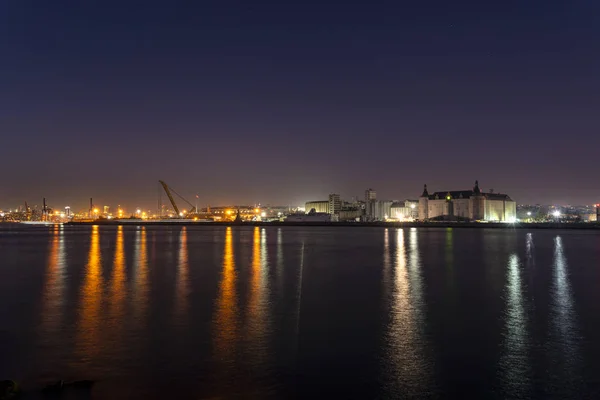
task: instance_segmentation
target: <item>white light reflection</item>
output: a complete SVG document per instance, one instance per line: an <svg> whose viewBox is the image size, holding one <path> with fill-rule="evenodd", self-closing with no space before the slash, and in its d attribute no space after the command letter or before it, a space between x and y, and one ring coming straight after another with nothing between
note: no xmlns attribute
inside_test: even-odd
<svg viewBox="0 0 600 400"><path fill-rule="evenodd" d="M277 265L276 266L277 282L278 290L281 291L283 290L283 275L284 265L283 248L282 229L278 227L277 234L277 248L276 261Z"/></svg>
<svg viewBox="0 0 600 400"><path fill-rule="evenodd" d="M385 301L387 301L390 294L390 290L391 286L390 283L392 279L391 274L392 274L391 267L391 256L390 241L389 237L390 235L389 230L387 227L384 231L384 244L383 267L383 277L384 285L382 293Z"/></svg>
<svg viewBox="0 0 600 400"><path fill-rule="evenodd" d="M297 298L296 324L296 330L295 334L296 340L296 351L295 358L298 363L299 357L299 337L301 305L302 289L303 273L304 263L305 243L306 242L302 241L301 253L300 258L300 264L298 281Z"/></svg>
<svg viewBox="0 0 600 400"><path fill-rule="evenodd" d="M507 271L507 284L505 289L506 307L504 342L504 352L501 361L501 366L506 395L513 398L526 398L530 397L527 392L530 387L530 383L528 379L530 375L529 345L528 322L525 307L519 258L516 254L512 254L509 259Z"/></svg>
<svg viewBox="0 0 600 400"><path fill-rule="evenodd" d="M526 238L526 261L528 266L535 266L535 261L534 252L535 248L533 240L533 237L531 233L527 233Z"/></svg>
<svg viewBox="0 0 600 400"><path fill-rule="evenodd" d="M576 320L576 313L569 280L568 271L568 265L564 252L562 238L558 235L554 241L554 248L553 283L551 297L551 314L552 330L550 334L554 360L553 364L560 376L563 385L568 386L579 379L580 374L577 367L580 351L579 346L580 340Z"/></svg>
<svg viewBox="0 0 600 400"><path fill-rule="evenodd" d="M419 257L417 231L413 228L410 233L409 240L409 257L407 263L407 251L405 245L404 230L397 229L396 252L394 267L394 274L395 278L393 283L390 315L391 319L388 326L386 337L386 352L383 359L387 369L392 369L388 375L392 380L387 383L391 392L398 398L406 396L406 393L425 393L432 388L431 380L427 373L427 361L424 352L425 344L423 328L423 307L420 256Z"/></svg>

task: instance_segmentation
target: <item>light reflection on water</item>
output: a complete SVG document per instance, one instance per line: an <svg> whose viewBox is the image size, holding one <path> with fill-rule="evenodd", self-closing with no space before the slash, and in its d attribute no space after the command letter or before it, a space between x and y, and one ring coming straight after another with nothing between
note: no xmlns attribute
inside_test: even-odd
<svg viewBox="0 0 600 400"><path fill-rule="evenodd" d="M22 275L3 275L2 265L19 263L7 258L23 240L0 247L0 277L28 296L20 303L0 293L10 324L0 325L0 335L8 329L21 334L16 343L33 354L25 357L4 345L0 371L11 378L19 370L60 379L100 379L99 385L136 385L166 390L156 378L159 373L174 394L187 379L197 383L198 397L228 397L232 392L264 398L284 385L290 394L299 388L326 386L340 370L360 370L361 381L338 389L342 398L419 398L432 395L476 393L505 398L530 398L542 393L544 398L572 398L581 391L581 380L600 368L600 352L583 339L582 320L594 334L593 317L581 312L580 304L590 300L581 292L597 273L593 266L600 264L594 235L574 237L541 231L533 234L523 232L397 229L335 229L329 233L313 228L212 228L158 229L154 227L96 227L77 231L57 226L48 232L42 248ZM336 331L332 343L323 343L323 331ZM128 398L106 389L99 398ZM332 369L319 370L321 356ZM35 363L13 366L35 357Z"/></svg>
<svg viewBox="0 0 600 400"><path fill-rule="evenodd" d="M136 322L137 328L141 329L145 328L149 291L148 251L147 246L147 234L145 226L136 230L135 235L134 277L133 298L133 307L134 313L133 317Z"/></svg>
<svg viewBox="0 0 600 400"><path fill-rule="evenodd" d="M425 311L422 296L422 283L417 231L411 230L408 237L409 249L406 248L406 240L403 229L397 229L396 234L396 245L393 269L392 292L390 315L390 321L388 325L385 340L386 347L384 361L384 370L388 376L387 383L394 394L404 398L422 396L432 390L428 368L429 361L424 351L425 341L423 336L422 315ZM385 273L389 251L388 233L387 229L384 233L384 280L388 277Z"/></svg>
<svg viewBox="0 0 600 400"><path fill-rule="evenodd" d="M81 362L86 363L91 363L95 357L101 353L100 342L101 316L104 285L102 273L102 262L100 250L100 236L99 227L96 225L92 227L90 246L88 254L88 260L85 269L85 276L83 285L81 291L81 296L78 319L75 346Z"/></svg>
<svg viewBox="0 0 600 400"><path fill-rule="evenodd" d="M43 342L55 343L58 338L60 324L63 322L63 316L65 305L65 290L66 286L65 281L67 262L65 246L64 229L62 225L55 225L50 240L50 251L47 264L46 276L43 291L40 330L45 334L41 337Z"/></svg>
<svg viewBox="0 0 600 400"><path fill-rule="evenodd" d="M187 228L184 226L179 234L179 246L177 272L175 294L176 298L175 307L176 324L180 327L184 326L186 323L188 309L189 281L189 270L188 247L188 243Z"/></svg>
<svg viewBox="0 0 600 400"><path fill-rule="evenodd" d="M125 320L124 315L124 311L126 295L125 280L125 266L124 237L123 227L119 226L117 229L112 274L110 280L110 286L108 300L109 302L107 323L103 330L109 335L110 341L117 345L119 344L118 337L120 334Z"/></svg>
<svg viewBox="0 0 600 400"><path fill-rule="evenodd" d="M256 226L253 232L252 258L250 280L250 290L246 320L246 338L255 367L259 368L263 367L268 353L269 339L269 308L268 299L269 295L268 268L269 268L267 254L266 232L263 227L262 231Z"/></svg>
<svg viewBox="0 0 600 400"><path fill-rule="evenodd" d="M225 241L223 255L221 280L219 286L219 292L216 304L215 315L215 324L213 337L215 342L215 351L217 359L223 363L231 365L235 360L235 346L238 335L239 327L238 314L238 302L236 290L236 279L237 277L233 245L233 238L232 227L227 227L225 235Z"/></svg>
<svg viewBox="0 0 600 400"><path fill-rule="evenodd" d="M577 313L575 308L569 276L567 259L564 253L563 242L561 236L555 236L554 243L553 282L551 300L551 330L549 334L550 357L552 357L551 370L563 384L577 386L581 382L579 359L580 361L580 336L577 324Z"/></svg>
<svg viewBox="0 0 600 400"><path fill-rule="evenodd" d="M525 299L523 295L524 290L521 277L521 266L517 254L512 254L509 258L507 273L507 281L505 293L506 308L503 358L501 360L502 377L506 395L513 397L528 397L531 389L530 374L530 352L529 323L526 313Z"/></svg>

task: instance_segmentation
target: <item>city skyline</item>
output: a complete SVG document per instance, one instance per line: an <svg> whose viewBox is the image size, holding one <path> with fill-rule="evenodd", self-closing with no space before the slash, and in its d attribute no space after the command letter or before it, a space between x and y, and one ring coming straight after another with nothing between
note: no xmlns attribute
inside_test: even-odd
<svg viewBox="0 0 600 400"><path fill-rule="evenodd" d="M300 204L337 192L348 199L372 187L387 198L418 196L424 183L437 190L469 189L477 178L484 189L511 194L517 203L594 204L600 202L595 170L590 166L600 144L600 121L595 114L600 102L600 50L600 26L594 21L599 5L587 1L486 4L480 2L376 3L292 2L171 4L150 0L140 5L110 2L62 7L44 2L6 2L0 5L3 90L0 94L1 207L38 202L45 196L51 203L85 207L90 196L103 204L156 208L157 180L163 179L191 199L197 194L203 204Z"/></svg>
<svg viewBox="0 0 600 400"><path fill-rule="evenodd" d="M73 201L47 198L48 206L56 210L68 207L74 212L84 212L90 210L90 200L92 200L94 208L110 207L112 212L119 208L132 215L138 209L146 211L157 211L159 200L164 210L172 208L167 196L161 187L160 192L155 192L155 198L137 203L131 201L126 198L121 201L114 201L105 197L77 198ZM250 202L234 201L222 203L215 202L211 203L203 201L201 197L196 198L192 192L182 191L178 188L178 192L195 207L196 203L198 208L215 207L248 206L254 207L259 205L267 207L272 207L288 206L292 208L303 207L305 203L313 201L329 202L328 198L335 193L334 191L318 194L314 197L305 197L297 203L280 203L269 201L258 201ZM423 185L418 192L407 196L402 194L393 195L380 191L373 187L366 188L353 194L334 194L340 197L342 201L349 202L355 201L365 202L365 190L375 191L377 200L395 201L418 200L423 190ZM42 209L44 197L37 199L29 199L13 204L0 203L0 210L18 209L27 203L29 207ZM537 204L544 205L567 206L594 206L599 202L582 203L534 202L528 203L516 200L518 205L533 205ZM483 193L509 194L509 192L480 186ZM174 195L179 208L186 210L190 208L185 201ZM439 189L428 185L429 188L437 192L448 192L456 190ZM473 187L466 187L460 189L469 190Z"/></svg>

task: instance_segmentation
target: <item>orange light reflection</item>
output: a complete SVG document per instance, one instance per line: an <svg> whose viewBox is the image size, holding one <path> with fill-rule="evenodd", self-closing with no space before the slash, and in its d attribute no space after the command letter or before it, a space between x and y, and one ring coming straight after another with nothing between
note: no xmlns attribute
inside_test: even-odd
<svg viewBox="0 0 600 400"><path fill-rule="evenodd" d="M125 263L123 226L118 226L116 237L115 249L109 299L108 333L112 336L119 333L123 324L124 314L125 286Z"/></svg>
<svg viewBox="0 0 600 400"><path fill-rule="evenodd" d="M222 272L222 276L216 305L215 328L215 350L219 359L228 362L233 362L235 350L235 342L237 337L238 327L238 310L236 288L236 277L232 230L229 226L226 231L223 257Z"/></svg>
<svg viewBox="0 0 600 400"><path fill-rule="evenodd" d="M189 265L187 243L187 231L186 227L183 227L180 233L179 242L179 254L177 274L176 293L176 314L179 324L183 324L187 310L188 304L187 304L189 289L188 275Z"/></svg>
<svg viewBox="0 0 600 400"><path fill-rule="evenodd" d="M41 317L40 336L45 343L49 339L54 339L53 335L56 331L61 322L63 309L64 281L65 268L66 264L64 236L63 226L55 225L51 242L46 275L46 280L44 285Z"/></svg>
<svg viewBox="0 0 600 400"><path fill-rule="evenodd" d="M135 266L136 270L134 292L134 307L135 319L140 329L144 326L146 309L148 301L149 284L148 283L148 264L147 241L147 235L146 228L142 226L141 230L136 231L136 237Z"/></svg>
<svg viewBox="0 0 600 400"><path fill-rule="evenodd" d="M91 240L86 268L84 284L82 288L79 315L78 331L76 337L76 345L82 357L84 362L88 362L98 354L100 350L99 342L100 326L100 317L102 298L103 283L101 259L99 226L93 225L91 235Z"/></svg>

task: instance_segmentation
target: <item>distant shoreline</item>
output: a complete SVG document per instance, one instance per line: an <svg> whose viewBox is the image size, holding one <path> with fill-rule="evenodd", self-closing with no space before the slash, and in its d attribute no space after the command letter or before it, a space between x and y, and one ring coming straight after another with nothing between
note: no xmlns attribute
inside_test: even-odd
<svg viewBox="0 0 600 400"><path fill-rule="evenodd" d="M159 222L149 221L116 221L97 221L71 222L64 224L70 226L85 226L89 225L112 226L198 226L206 227L217 226L221 227L226 226L237 227L241 226L258 227L353 227L358 228L362 227L395 228L466 228L493 229L573 229L600 230L600 223L488 223L466 222L347 222L244 222L240 223L230 222L205 222L185 221L167 222L163 221Z"/></svg>

